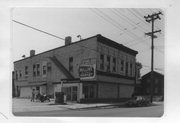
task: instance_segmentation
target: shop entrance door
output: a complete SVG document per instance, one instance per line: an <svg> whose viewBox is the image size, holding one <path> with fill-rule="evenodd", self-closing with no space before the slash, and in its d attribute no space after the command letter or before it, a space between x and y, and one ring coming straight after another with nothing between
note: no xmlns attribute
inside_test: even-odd
<svg viewBox="0 0 180 123"><path fill-rule="evenodd" d="M73 102L77 101L77 86L73 86L69 87L63 87L63 92L64 92L66 96L66 100L69 101Z"/></svg>
<svg viewBox="0 0 180 123"><path fill-rule="evenodd" d="M88 85L84 85L83 88L83 92L86 99L90 98L88 99L92 98L95 98L95 92L96 92L95 88L96 90L95 85L91 84L86 84Z"/></svg>

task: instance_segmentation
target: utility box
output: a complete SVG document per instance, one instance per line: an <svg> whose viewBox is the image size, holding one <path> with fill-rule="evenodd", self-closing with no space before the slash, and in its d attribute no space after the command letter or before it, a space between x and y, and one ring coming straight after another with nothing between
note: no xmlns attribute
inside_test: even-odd
<svg viewBox="0 0 180 123"><path fill-rule="evenodd" d="M56 92L55 95L55 104L64 104L64 92Z"/></svg>

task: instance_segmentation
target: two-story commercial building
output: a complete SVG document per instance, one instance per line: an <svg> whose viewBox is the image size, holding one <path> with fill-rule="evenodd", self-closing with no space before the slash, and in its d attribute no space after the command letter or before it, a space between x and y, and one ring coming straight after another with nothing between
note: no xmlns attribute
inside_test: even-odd
<svg viewBox="0 0 180 123"><path fill-rule="evenodd" d="M42 53L36 54L34 50L30 50L30 56L28 57L14 62L14 77L15 95L21 97L31 97L32 89L36 89L38 91L42 94L45 93L53 97L55 92L63 91L67 97L68 101L86 102L99 101L112 101L130 98L134 90L135 76L135 70L136 56L138 52L131 49L121 44L115 42L109 39L98 34L92 37L75 42L71 42L71 37L66 37L65 41L65 45Z"/></svg>

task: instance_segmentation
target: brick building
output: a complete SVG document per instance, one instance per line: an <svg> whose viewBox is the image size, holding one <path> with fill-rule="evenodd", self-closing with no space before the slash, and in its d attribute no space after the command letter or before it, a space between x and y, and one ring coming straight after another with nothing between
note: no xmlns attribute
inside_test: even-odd
<svg viewBox="0 0 180 123"><path fill-rule="evenodd" d="M135 74L135 70L136 56L138 52L131 49L115 42L107 38L100 35L95 35L95 36L76 42L71 42L71 37L66 37L65 41L65 45L42 53L36 54L34 50L30 50L30 56L28 57L14 62L14 77L15 95L21 97L31 97L32 89L36 89L38 91L42 94L45 93L53 97L55 92L62 91L67 95L67 100L70 101L84 102L97 101L110 101L130 98L134 90Z"/></svg>

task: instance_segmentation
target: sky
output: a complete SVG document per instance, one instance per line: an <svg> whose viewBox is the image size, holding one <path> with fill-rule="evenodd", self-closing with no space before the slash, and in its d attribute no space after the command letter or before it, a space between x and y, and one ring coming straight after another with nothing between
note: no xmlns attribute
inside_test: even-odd
<svg viewBox="0 0 180 123"><path fill-rule="evenodd" d="M161 33L156 33L157 37L154 41L155 50L154 51L154 68L156 72L164 73L164 51L165 43L164 38L165 34L164 27L164 17L165 15L163 10L155 8L139 9L105 8L70 8L72 9L64 8L14 8L11 13L11 19L25 24L47 32L60 37L64 38L67 36L72 36L72 42L78 41L77 35L81 35L82 39L88 38L97 34L100 34L104 36L128 47L137 51L138 51L137 60L138 62L142 63L143 67L141 71L142 76L151 70L151 40L150 36L145 36L145 32L146 33L151 31L151 23L146 22L144 16L150 15L154 13L158 13L160 11L164 14L160 16L161 20L157 19L154 25L155 25L154 30L161 30ZM64 45L64 41L62 40L27 27L11 21L12 47L12 61L14 61L22 59L22 55L29 57L29 51L33 49L36 50L36 54Z"/></svg>

